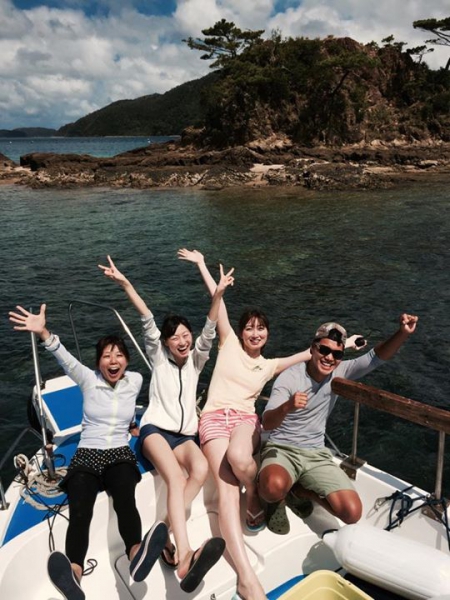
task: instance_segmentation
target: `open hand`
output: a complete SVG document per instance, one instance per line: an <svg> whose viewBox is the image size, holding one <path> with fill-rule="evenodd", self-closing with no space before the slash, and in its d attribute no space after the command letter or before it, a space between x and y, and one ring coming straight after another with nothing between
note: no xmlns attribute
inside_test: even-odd
<svg viewBox="0 0 450 600"><path fill-rule="evenodd" d="M198 264L204 262L204 256L199 251L195 250L191 251L185 248L177 250L177 255L180 260L184 260Z"/></svg>
<svg viewBox="0 0 450 600"><path fill-rule="evenodd" d="M45 315L46 309L46 304L41 304L40 311L38 314L31 313L21 306L16 306L16 309L20 312L9 312L9 320L13 323L15 323L14 330L21 331L29 331L41 335L46 327L46 319Z"/></svg>

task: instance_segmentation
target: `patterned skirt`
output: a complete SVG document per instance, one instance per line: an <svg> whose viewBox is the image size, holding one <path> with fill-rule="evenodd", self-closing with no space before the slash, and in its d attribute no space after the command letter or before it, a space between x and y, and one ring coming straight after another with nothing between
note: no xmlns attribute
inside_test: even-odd
<svg viewBox="0 0 450 600"><path fill-rule="evenodd" d="M137 481L140 481L141 477L135 453L127 446L107 449L79 448L77 449L69 465L68 470L66 475L59 485L63 488L71 476L78 471L82 471L91 473L102 479L105 470L114 465L121 463L129 463L135 468L137 475Z"/></svg>

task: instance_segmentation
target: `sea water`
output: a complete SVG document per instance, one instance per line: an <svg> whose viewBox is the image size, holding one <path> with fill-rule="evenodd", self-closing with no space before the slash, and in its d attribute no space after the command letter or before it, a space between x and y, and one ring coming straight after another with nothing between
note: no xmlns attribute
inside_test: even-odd
<svg viewBox="0 0 450 600"><path fill-rule="evenodd" d="M19 164L20 156L36 152L55 153L61 154L65 153L86 154L96 157L110 157L134 149L148 146L153 143L163 142L179 136L112 136L110 137L49 137L27 138L6 138L0 137L0 153Z"/></svg>
<svg viewBox="0 0 450 600"><path fill-rule="evenodd" d="M0 457L26 425L26 405L34 380L29 334L13 331L6 314L18 304L36 311L46 302L48 325L73 353L76 349L67 314L68 302L78 298L117 308L140 341L140 321L121 289L105 278L97 265L105 264L109 253L143 296L159 323L167 312L176 311L186 315L199 332L210 303L195 265L177 260L178 247L202 250L215 277L220 263L235 268L236 285L227 291L225 299L233 325L244 308L257 304L267 312L271 324L266 356L283 356L308 347L319 323L337 319L351 332L367 336L371 347L396 332L399 316L404 311L419 315L418 329L394 359L363 379L367 383L441 408L450 408L448 371L450 363L449 331L450 257L450 195L446 186L432 182L418 186L393 190L323 193L275 188L213 192L194 190L125 190L111 189L33 190L18 186L0 186L0 302L2 317L0 323ZM374 464L433 492L437 434L382 413L362 407L357 454ZM84 362L93 366L93 347L98 337L120 329L109 311L77 307L74 315ZM344 400L338 402L330 420L329 433L344 453L351 450L353 404ZM40 350L43 379L61 373L53 360ZM145 378L143 400L148 387L149 373L136 352L129 367L143 371ZM450 454L447 450L443 489L450 494ZM214 362L214 355L202 374L202 383L207 385ZM346 359L357 355L349 351Z"/></svg>

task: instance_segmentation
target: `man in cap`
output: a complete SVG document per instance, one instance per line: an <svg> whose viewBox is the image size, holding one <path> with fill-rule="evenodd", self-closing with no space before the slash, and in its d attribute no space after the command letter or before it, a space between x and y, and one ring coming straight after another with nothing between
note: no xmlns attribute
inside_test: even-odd
<svg viewBox="0 0 450 600"><path fill-rule="evenodd" d="M298 517L305 518L313 511L312 499L349 525L361 519L362 507L361 501L351 481L333 460L331 453L325 446L325 432L327 420L338 397L331 389L331 383L334 377L342 377L353 380L361 378L391 358L415 330L418 319L415 315L402 314L399 328L391 337L360 357L343 362L347 333L339 323L324 323L317 330L311 346L311 358L308 362L296 364L280 374L275 382L267 405L263 414L263 427L270 432L268 441L262 449L259 476L259 495L268 503L266 519L269 530L283 535L289 532L289 522L286 515L286 504Z"/></svg>

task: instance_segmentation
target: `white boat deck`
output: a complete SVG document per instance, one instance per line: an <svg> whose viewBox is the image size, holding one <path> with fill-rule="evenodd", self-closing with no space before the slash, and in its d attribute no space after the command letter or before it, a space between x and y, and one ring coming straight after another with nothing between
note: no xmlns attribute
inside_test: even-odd
<svg viewBox="0 0 450 600"><path fill-rule="evenodd" d="M225 555L210 571L195 592L188 594L180 590L178 576L158 562L144 583L134 583L129 576L129 562L124 553L123 543L118 533L116 517L109 497L103 492L96 501L87 558L94 558L98 563L92 574L83 578L83 585L87 598L129 600L141 600L145 598L175 600L229 600L236 590L236 576ZM251 562L267 593L294 577L321 569L337 570L339 566L332 552L321 540L322 533L328 529L340 528L341 524L316 504L313 514L303 521L288 511L291 527L289 535L279 536L266 529L258 533L245 532L245 541ZM46 567L49 550L49 524L45 521L30 531L18 536L2 548L4 563L0 570L0 586L2 600L30 600L30 579L33 579L33 600L59 600L60 597L46 575ZM361 468L357 480L357 486L364 503L363 521L384 529L390 505L386 504L377 512L373 510L374 500L381 496L388 496L396 489L403 489L406 484L369 466ZM197 548L210 536L219 534L213 480L209 478L207 484L194 502L187 522L189 535L193 548ZM137 504L142 517L144 532L157 520L164 517L166 502L165 485L157 474L146 473L137 489ZM414 539L448 553L447 541L442 525L427 518L418 511L391 533ZM63 551L67 522L63 517L57 516L52 529L56 548Z"/></svg>

